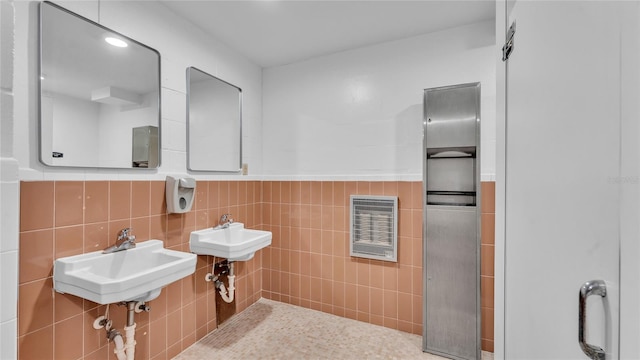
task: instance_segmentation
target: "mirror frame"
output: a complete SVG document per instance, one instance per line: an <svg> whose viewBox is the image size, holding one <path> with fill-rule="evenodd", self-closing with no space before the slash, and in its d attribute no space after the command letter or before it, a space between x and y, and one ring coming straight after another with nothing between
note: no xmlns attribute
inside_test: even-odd
<svg viewBox="0 0 640 360"><path fill-rule="evenodd" d="M162 110L161 95L162 89L161 66L161 55L159 51L138 41L111 29L52 2L48 1L39 2L38 11L38 47L37 62L38 70L37 93L38 129L38 159L41 164L47 167L54 168L116 169L121 170L132 170L136 171L155 170L159 169L162 164ZM157 72L158 86L157 91L158 95L157 100L157 112L158 116L157 120L158 134L158 163L156 167L117 167L101 166L67 165L53 165L45 163L42 154L42 140L43 136L42 131L43 128L42 103L43 51L42 33L43 31L43 12L42 7L46 5L51 6L98 28L112 33L124 39L151 51L157 55Z"/></svg>
<svg viewBox="0 0 640 360"><path fill-rule="evenodd" d="M187 170L194 172L210 172L226 174L236 174L242 172L243 164L243 137L242 126L243 122L242 109L242 90L241 88L208 73L194 66L191 66L186 69L186 119L187 127L186 125L187 133ZM234 88L238 90L238 105L239 127L239 148L238 152L239 158L238 170L197 169L193 169L191 163L191 153L190 149L191 145L190 130L190 111L191 89L191 73L192 69L197 71Z"/></svg>

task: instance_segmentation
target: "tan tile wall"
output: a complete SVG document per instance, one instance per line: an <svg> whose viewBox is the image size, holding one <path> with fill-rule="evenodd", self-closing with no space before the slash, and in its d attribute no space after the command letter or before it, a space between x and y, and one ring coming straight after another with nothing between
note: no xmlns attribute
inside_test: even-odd
<svg viewBox="0 0 640 360"><path fill-rule="evenodd" d="M273 233L275 241L270 248L263 252L263 297L294 304L358 320L418 334L422 332L422 231L421 182L263 182L263 217ZM353 257L349 257L349 198L351 194L366 195L393 195L399 197L398 263L394 263Z"/></svg>
<svg viewBox="0 0 640 360"><path fill-rule="evenodd" d="M100 250L113 243L116 232L125 227L131 227L139 242L154 238L164 240L167 248L188 252L189 232L216 224L221 213L231 213L249 227L259 227L261 223L260 198L261 182L247 181L202 181L197 183L197 194L193 210L185 214L166 214L164 181L47 181L47 182L21 182L19 291L18 318L18 347L19 359L111 359L113 348L106 340L104 330L93 330L92 325L95 318L104 314L105 307L70 295L62 295L52 291L52 265L55 258ZM172 284L163 290L160 297L150 302L151 312L136 314L136 359L170 359L208 333L216 328L215 295L213 286L204 279L215 259L199 255L195 274ZM260 298L261 290L261 258L259 254L254 259L236 265L236 291L237 311L241 311ZM110 312L115 328L122 330L126 320L126 310L120 306L111 306Z"/></svg>
<svg viewBox="0 0 640 360"><path fill-rule="evenodd" d="M264 225L273 233L273 245L263 251L263 297L417 334L422 334L422 182L394 182L268 181L262 183ZM399 197L398 263L349 257L349 198L351 194L364 195L390 195ZM482 350L493 351L493 255L494 183L483 183L481 264L482 332Z"/></svg>
<svg viewBox="0 0 640 360"><path fill-rule="evenodd" d="M495 182L482 182L481 187L482 200L481 209L481 306L482 326L481 333L482 349L490 352L494 352L494 265L495 243Z"/></svg>
<svg viewBox="0 0 640 360"><path fill-rule="evenodd" d="M101 331L92 329L93 320L104 313L105 307L73 296L52 292L52 263L55 258L103 249L112 243L118 230L131 226L139 242L152 238L165 239L165 247L188 252L189 232L214 225L222 213L232 213L234 218L250 227L267 229L273 232L273 243L250 261L236 264L237 312L242 311L261 296L367 322L418 334L422 333L422 182L241 181L198 181L194 210L184 215L166 214L163 181L49 181L47 182L21 182L19 310L19 358L24 359L112 359L112 348ZM159 298L150 302L151 312L137 315L136 359L169 359L216 328L214 289L203 280L216 258L199 256L195 274L167 287ZM394 195L399 197L399 262L395 263L349 257L348 239L349 199L350 194ZM482 348L493 352L493 317L494 183L482 183ZM111 313L116 328L123 329L126 313L125 308L112 306Z"/></svg>

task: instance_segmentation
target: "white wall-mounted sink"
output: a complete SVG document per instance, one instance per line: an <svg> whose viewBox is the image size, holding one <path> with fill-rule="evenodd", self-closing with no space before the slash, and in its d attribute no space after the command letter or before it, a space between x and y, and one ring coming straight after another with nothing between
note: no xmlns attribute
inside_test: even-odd
<svg viewBox="0 0 640 360"><path fill-rule="evenodd" d="M133 248L108 254L104 254L100 251L56 259L54 263L54 288L57 292L71 294L101 304L107 304L125 301L150 301L159 295L162 287L189 275L195 272L197 255L173 250L165 249L161 240L150 240L139 243Z"/></svg>
<svg viewBox="0 0 640 360"><path fill-rule="evenodd" d="M233 223L228 226L230 227L221 229L211 228L191 232L190 239L190 250L194 253L202 255L210 255L218 257L225 258L230 261L243 261L250 260L255 254L255 252L271 244L272 237L272 233L268 231L246 229L243 223Z"/></svg>

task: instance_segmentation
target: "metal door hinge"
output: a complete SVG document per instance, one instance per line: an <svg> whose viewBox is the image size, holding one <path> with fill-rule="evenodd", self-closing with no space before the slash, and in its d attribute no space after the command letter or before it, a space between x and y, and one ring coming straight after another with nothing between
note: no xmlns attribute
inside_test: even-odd
<svg viewBox="0 0 640 360"><path fill-rule="evenodd" d="M513 50L514 44L514 38L516 26L515 21L514 21L510 27L507 33L507 40L505 44L502 49L503 56L502 57L502 61L504 61L508 60Z"/></svg>

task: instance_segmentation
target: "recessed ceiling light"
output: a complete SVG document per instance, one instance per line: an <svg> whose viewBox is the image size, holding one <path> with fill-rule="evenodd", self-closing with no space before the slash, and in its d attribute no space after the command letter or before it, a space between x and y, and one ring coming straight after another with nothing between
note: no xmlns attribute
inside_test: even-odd
<svg viewBox="0 0 640 360"><path fill-rule="evenodd" d="M118 38L110 37L106 37L105 40L109 44L114 46L123 48L128 46L128 44L124 41Z"/></svg>

